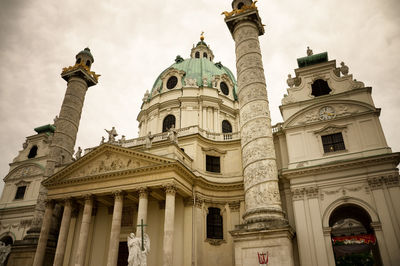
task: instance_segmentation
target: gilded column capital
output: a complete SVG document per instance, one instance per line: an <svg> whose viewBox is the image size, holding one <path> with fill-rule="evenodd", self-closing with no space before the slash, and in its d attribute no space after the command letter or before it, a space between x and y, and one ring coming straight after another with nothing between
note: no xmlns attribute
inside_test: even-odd
<svg viewBox="0 0 400 266"><path fill-rule="evenodd" d="M172 183L168 184L167 184L163 186L164 189L166 194L170 194L175 195L177 190L176 186Z"/></svg>
<svg viewBox="0 0 400 266"><path fill-rule="evenodd" d="M139 196L139 198L148 198L149 189L146 187L141 187L137 189Z"/></svg>

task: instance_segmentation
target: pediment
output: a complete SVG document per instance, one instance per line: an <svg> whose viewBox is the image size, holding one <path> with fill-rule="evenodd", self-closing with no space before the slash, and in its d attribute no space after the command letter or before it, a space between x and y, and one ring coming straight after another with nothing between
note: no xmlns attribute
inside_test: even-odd
<svg viewBox="0 0 400 266"><path fill-rule="evenodd" d="M24 164L20 166L19 166L13 170L4 178L4 182L26 178L39 175L43 175L44 171L44 167L38 164L34 163L27 163L29 164Z"/></svg>
<svg viewBox="0 0 400 266"><path fill-rule="evenodd" d="M284 127L286 128L294 126L301 126L315 123L320 122L333 121L336 119L349 116L352 116L368 112L375 112L377 109L370 105L364 103L353 101L345 101L332 101L321 103L316 104L299 111L292 116L285 122ZM330 110L324 112L323 108L328 108L325 110Z"/></svg>
<svg viewBox="0 0 400 266"><path fill-rule="evenodd" d="M73 163L43 182L44 186L50 186L58 184L74 183L82 179L87 179L85 178L107 175L117 175L126 171L139 170L174 162L173 160L166 158L132 150L130 149L108 144L103 144Z"/></svg>

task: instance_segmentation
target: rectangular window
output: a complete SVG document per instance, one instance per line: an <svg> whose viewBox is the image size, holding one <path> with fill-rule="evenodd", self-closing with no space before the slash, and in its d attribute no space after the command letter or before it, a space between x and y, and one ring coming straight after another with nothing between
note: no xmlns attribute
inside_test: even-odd
<svg viewBox="0 0 400 266"><path fill-rule="evenodd" d="M214 208L210 207L209 209L208 207L207 222L207 238L216 239L223 239L223 222L222 217L220 214L220 209L218 208Z"/></svg>
<svg viewBox="0 0 400 266"><path fill-rule="evenodd" d="M15 194L15 199L23 199L25 194L26 188L26 186L19 186L17 189L16 196Z"/></svg>
<svg viewBox="0 0 400 266"><path fill-rule="evenodd" d="M206 156L206 171L213 172L221 173L220 172L220 157L213 156L207 155Z"/></svg>
<svg viewBox="0 0 400 266"><path fill-rule="evenodd" d="M333 152L343 150L345 150L345 147L343 139L342 133L337 133L329 135L321 136L324 150L325 153Z"/></svg>

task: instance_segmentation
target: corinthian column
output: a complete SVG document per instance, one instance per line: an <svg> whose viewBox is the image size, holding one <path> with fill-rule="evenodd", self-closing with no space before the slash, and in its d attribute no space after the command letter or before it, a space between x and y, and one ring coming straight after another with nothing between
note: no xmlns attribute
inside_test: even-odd
<svg viewBox="0 0 400 266"><path fill-rule="evenodd" d="M274 228L279 227L287 223L284 219L282 210L278 185L278 178L269 107L264 73L258 36L263 34L264 30L256 8L252 1L248 0L247 8L226 17L226 22L235 42L236 59L240 115L242 158L244 173L245 207L244 219L249 228ZM232 6L239 5L234 0Z"/></svg>
<svg viewBox="0 0 400 266"><path fill-rule="evenodd" d="M79 236L77 253L75 266L82 266L84 265L88 238L91 219L92 210L93 204L93 199L91 195L87 195L85 198L85 202L82 219L80 232Z"/></svg>
<svg viewBox="0 0 400 266"><path fill-rule="evenodd" d="M172 185L166 185L165 188L166 195L165 212L164 230L163 251L163 266L173 266L173 246L174 226L175 204L176 187Z"/></svg>
<svg viewBox="0 0 400 266"><path fill-rule="evenodd" d="M41 230L35 255L33 263L33 266L42 266L43 264L46 250L47 242L51 226L52 214L53 214L54 202L51 200L47 200L46 203L46 207L44 216Z"/></svg>
<svg viewBox="0 0 400 266"><path fill-rule="evenodd" d="M65 201L64 210L62 218L58 240L57 245L54 262L53 266L60 266L64 263L63 262L65 251L69 228L70 224L72 208L72 204L71 199L66 199Z"/></svg>
<svg viewBox="0 0 400 266"><path fill-rule="evenodd" d="M147 218L148 198L148 190L146 187L142 187L141 189L140 187L138 191L139 195L139 202L137 220L137 225L141 224L142 218L145 225L147 222ZM141 236L141 229L139 228L137 228L136 235L137 237ZM145 233L145 226L143 229Z"/></svg>
<svg viewBox="0 0 400 266"><path fill-rule="evenodd" d="M118 257L119 241L121 226L121 222L123 206L123 196L121 191L118 191L114 192L114 198L115 198L113 215L112 219L111 232L109 247L108 257L107 262L107 266L115 266L117 263Z"/></svg>

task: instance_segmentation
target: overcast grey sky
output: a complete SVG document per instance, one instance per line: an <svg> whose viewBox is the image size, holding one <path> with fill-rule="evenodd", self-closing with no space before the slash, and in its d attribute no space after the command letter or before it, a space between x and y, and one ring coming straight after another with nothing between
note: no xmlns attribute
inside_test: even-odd
<svg viewBox="0 0 400 266"><path fill-rule="evenodd" d="M8 172L9 164L21 149L26 136L35 134L33 128L50 123L59 112L67 83L60 78L61 68L74 64L76 54L89 45L95 60L92 70L102 75L97 86L88 89L84 106L76 145L85 148L97 145L107 129L115 126L119 134L125 134L127 139L137 137L137 117L144 92L149 89L160 72L171 65L177 55L188 58L192 45L198 42L201 31L205 31L205 40L214 52L216 62L220 61L236 73L235 64L234 43L221 15L222 11L231 10L231 0L172 0L164 1L126 0L118 1L80 0L58 1L0 0L0 137L0 177L4 178ZM331 60L336 59L338 64L343 60L348 66L355 79L373 87L372 94L377 107L382 108L381 121L389 146L395 151L400 151L400 141L396 131L400 124L400 98L398 80L400 73L400 0L311 0L295 1L284 0L274 1L260 0L257 5L263 22L266 26L266 34L260 37L271 110L274 124L281 121L278 107L287 88L286 81L288 72L294 75L297 58L305 56L306 47L310 46L316 53L327 51Z"/></svg>

